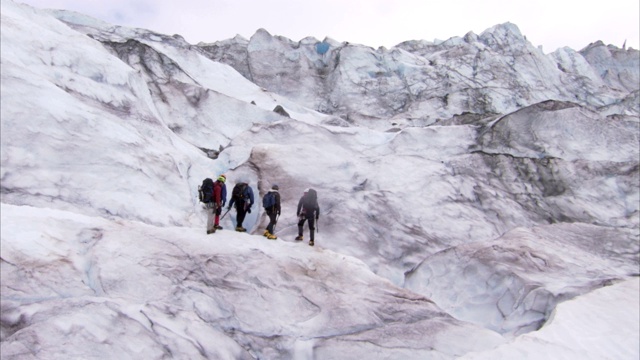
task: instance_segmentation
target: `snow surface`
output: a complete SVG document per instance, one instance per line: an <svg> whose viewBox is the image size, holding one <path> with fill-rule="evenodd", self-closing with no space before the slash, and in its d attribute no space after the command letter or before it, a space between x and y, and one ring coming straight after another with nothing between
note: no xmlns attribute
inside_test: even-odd
<svg viewBox="0 0 640 360"><path fill-rule="evenodd" d="M640 311L637 305L640 301L640 280L637 278L596 290L591 293L558 305L553 315L546 325L538 331L521 336L509 343L483 353L470 353L460 358L464 359L543 359L635 359L640 357L640 350L637 339L640 335ZM621 329L628 329L622 333Z"/></svg>
<svg viewBox="0 0 640 360"><path fill-rule="evenodd" d="M0 353L3 359L169 358L272 359L372 359L533 358L590 358L637 359L640 352L638 307L640 175L638 171L638 89L623 92L621 83L598 75L604 65L617 66L598 52L598 68L569 50L542 60L521 40L518 28L509 24L441 43L445 49L424 57L416 43L381 54L356 44L340 47L340 65L323 74L340 86L329 89L317 87L317 68L328 71L340 44L325 39L329 47L318 64L314 38L295 44L261 30L247 45L262 62L270 90L296 84L290 94L270 92L177 37L113 26L76 13L39 10L2 0L1 37L1 283ZM457 67L456 50L481 47L476 81L496 90L495 103L506 103L483 114L446 118L470 102L469 92L453 92L445 109L435 100L420 100L406 109L423 122L397 118L343 119L316 111L326 99L376 113L379 99L398 110L405 99L384 91L410 78L414 96L443 82L442 74L450 74L449 85L464 87L473 68ZM206 236L205 211L196 196L201 179L226 173L228 193L236 182L249 181L257 201L243 225L250 231L236 234L234 210L220 222L225 229ZM541 85L535 76L537 65L557 69L560 62L581 75L580 96L606 106L597 109L553 98L565 77ZM296 204L305 187L318 189L321 211L315 248L293 240L297 232ZM279 185L284 207L276 229L279 240L269 241L261 236L268 221L260 206L261 195L275 183ZM510 94L501 77L513 68L530 84L529 93ZM405 76L402 81L381 75L396 66ZM518 108L514 97L545 101ZM491 57L508 47L523 56ZM361 102L362 89L378 94ZM432 60L438 75L422 70ZM291 117L271 111L280 104ZM434 112L445 120L430 126ZM292 71L279 73L273 61Z"/></svg>

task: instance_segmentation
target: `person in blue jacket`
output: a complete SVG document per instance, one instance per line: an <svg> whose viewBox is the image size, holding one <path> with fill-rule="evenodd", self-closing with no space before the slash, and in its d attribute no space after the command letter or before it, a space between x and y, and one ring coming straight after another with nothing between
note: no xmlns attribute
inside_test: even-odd
<svg viewBox="0 0 640 360"><path fill-rule="evenodd" d="M218 178L218 180L222 182L221 198L222 202L222 207L226 206L227 196L226 180L226 176L225 174L221 174Z"/></svg>

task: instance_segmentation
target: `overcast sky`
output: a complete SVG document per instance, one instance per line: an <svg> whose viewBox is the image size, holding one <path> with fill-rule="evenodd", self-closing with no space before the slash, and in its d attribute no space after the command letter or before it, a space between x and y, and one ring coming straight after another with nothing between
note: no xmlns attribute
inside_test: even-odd
<svg viewBox="0 0 640 360"><path fill-rule="evenodd" d="M626 40L627 47L640 48L640 2L636 0L526 0L310 0L59 0L15 0L40 8L59 8L81 12L113 24L147 29L169 35L180 34L190 43L211 42L231 38L238 34L248 39L261 27L273 35L281 35L297 42L310 35L320 40L328 37L341 42L346 41L375 47L384 46L388 48L407 40L443 40L472 31L478 34L494 25L506 22L514 23L534 46L542 46L546 54L566 45L577 51L598 40L621 47Z"/></svg>

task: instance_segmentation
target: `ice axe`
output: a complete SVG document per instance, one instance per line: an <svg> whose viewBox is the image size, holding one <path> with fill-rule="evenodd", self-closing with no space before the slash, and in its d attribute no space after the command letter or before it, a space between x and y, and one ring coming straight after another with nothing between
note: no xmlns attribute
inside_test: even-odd
<svg viewBox="0 0 640 360"><path fill-rule="evenodd" d="M226 212L222 215L220 219L222 220L231 209L230 207L229 207Z"/></svg>

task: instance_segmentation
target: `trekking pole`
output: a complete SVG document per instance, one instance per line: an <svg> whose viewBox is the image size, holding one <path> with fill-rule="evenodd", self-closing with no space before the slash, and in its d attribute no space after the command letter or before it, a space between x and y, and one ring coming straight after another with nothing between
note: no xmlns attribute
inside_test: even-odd
<svg viewBox="0 0 640 360"><path fill-rule="evenodd" d="M224 213L220 219L221 221L231 209L232 208L228 208L226 212Z"/></svg>

